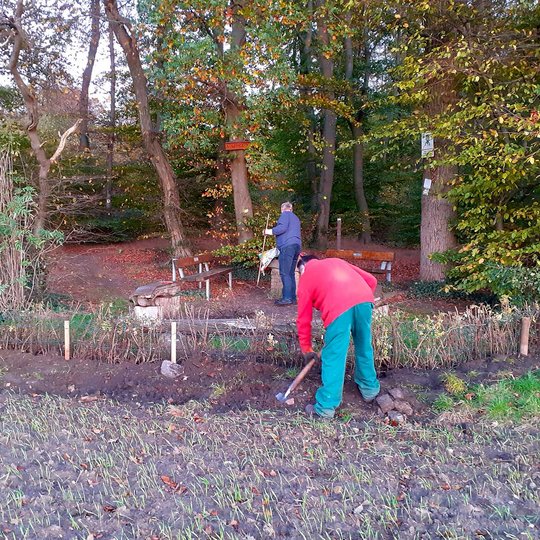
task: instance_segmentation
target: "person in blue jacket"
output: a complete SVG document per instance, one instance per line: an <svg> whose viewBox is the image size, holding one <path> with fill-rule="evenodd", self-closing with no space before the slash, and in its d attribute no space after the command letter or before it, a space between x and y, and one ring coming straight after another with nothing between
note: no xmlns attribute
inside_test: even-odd
<svg viewBox="0 0 540 540"><path fill-rule="evenodd" d="M279 271L283 286L282 293L282 298L276 301L276 305L290 305L296 302L296 287L295 272L297 260L301 250L301 227L299 218L293 212L293 205L289 202L284 202L281 206L281 214L277 223L273 228L265 229L264 234L276 236L277 247L279 250Z"/></svg>

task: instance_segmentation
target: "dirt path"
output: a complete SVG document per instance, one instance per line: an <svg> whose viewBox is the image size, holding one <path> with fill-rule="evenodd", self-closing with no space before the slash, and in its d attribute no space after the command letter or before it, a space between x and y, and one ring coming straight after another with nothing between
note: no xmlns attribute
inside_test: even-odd
<svg viewBox="0 0 540 540"><path fill-rule="evenodd" d="M125 302L138 286L156 281L171 279L169 241L160 237L127 243L99 246L64 246L56 250L50 258L49 290L53 293L68 296L81 303L97 304L121 299ZM212 300L209 304L196 298L185 299L201 309L209 309L213 317L229 317L252 316L261 309L267 315L294 321L295 307L276 308L269 296L269 281L262 280L260 288L253 281L235 277L232 294L228 289L225 280L213 280L212 285ZM452 300L432 300L408 298L399 289L418 278L419 253L417 249L393 249L396 253L393 275L394 289L392 302L396 307L419 313L460 310L466 306L467 302ZM360 245L356 240L344 239L342 248L382 250L390 248L380 244ZM212 240L204 236L194 241L196 253L213 249L219 246ZM186 289L194 289L194 285L186 284Z"/></svg>

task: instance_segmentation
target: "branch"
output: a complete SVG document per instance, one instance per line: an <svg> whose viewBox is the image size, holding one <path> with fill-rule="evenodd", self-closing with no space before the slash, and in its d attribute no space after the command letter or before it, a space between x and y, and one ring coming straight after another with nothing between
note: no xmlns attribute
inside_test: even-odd
<svg viewBox="0 0 540 540"><path fill-rule="evenodd" d="M68 139L70 135L77 131L79 125L82 121L82 119L78 119L74 125L64 132L61 136L59 144L56 150L53 155L50 159L50 163L53 164L57 161L64 149Z"/></svg>

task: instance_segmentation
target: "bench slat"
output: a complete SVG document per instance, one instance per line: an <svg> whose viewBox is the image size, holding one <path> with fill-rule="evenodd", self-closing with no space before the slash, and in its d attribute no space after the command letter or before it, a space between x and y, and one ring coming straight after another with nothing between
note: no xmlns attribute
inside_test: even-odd
<svg viewBox="0 0 540 540"><path fill-rule="evenodd" d="M327 250L325 253L325 257L329 257L356 260L366 260L388 262L394 261L395 252L375 251L370 251L360 250L356 251L352 250Z"/></svg>
<svg viewBox="0 0 540 540"><path fill-rule="evenodd" d="M179 281L192 282L202 282L214 276L230 273L233 269L229 267L221 267L219 268L210 269L210 270L195 274L186 276Z"/></svg>
<svg viewBox="0 0 540 540"><path fill-rule="evenodd" d="M216 257L210 253L204 253L191 257L173 258L174 263L175 261L176 266L181 268L183 267L197 265L201 263L209 263L215 261Z"/></svg>

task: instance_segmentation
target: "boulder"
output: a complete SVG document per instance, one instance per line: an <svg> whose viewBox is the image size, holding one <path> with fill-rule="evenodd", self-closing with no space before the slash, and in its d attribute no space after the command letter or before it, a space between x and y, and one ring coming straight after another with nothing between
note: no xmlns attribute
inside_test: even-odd
<svg viewBox="0 0 540 540"><path fill-rule="evenodd" d="M394 408L394 402L392 398L391 398L389 394L383 394L378 396L375 400L377 404L380 408L383 413L386 413Z"/></svg>
<svg viewBox="0 0 540 540"><path fill-rule="evenodd" d="M394 409L399 412L409 416L413 414L413 409L411 405L407 402L402 400L396 400L394 403Z"/></svg>

